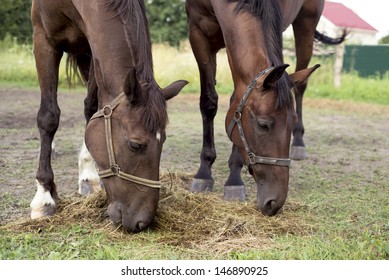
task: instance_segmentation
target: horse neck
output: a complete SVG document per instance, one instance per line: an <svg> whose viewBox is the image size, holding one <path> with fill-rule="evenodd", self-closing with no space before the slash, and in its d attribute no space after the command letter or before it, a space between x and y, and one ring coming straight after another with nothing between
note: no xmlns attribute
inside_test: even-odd
<svg viewBox="0 0 389 280"><path fill-rule="evenodd" d="M282 53L282 12L277 1L269 0L254 0L250 1L242 0L226 0L231 4L226 10L228 19L222 19L222 27L223 33L227 32L224 37L232 42L226 44L228 48L228 44L232 45L232 50L238 53L237 58L239 59L238 64L244 64L240 72L247 73L252 78L260 71L272 65L279 65L283 62ZM218 19L223 18L223 13L218 13ZM221 6L218 6L221 11Z"/></svg>
<svg viewBox="0 0 389 280"><path fill-rule="evenodd" d="M275 56L273 49L267 41L271 39L271 45L274 41L275 35L273 31L264 29L271 29L271 26L265 22L257 15L253 14L246 10L236 11L237 6L237 2L231 0L229 5L225 5L222 1L212 1L214 11L223 34L225 46L227 51L230 66L235 84L241 83L248 84L255 76L259 72L276 62L271 60Z"/></svg>
<svg viewBox="0 0 389 280"><path fill-rule="evenodd" d="M265 39L262 32L258 31L261 29L253 28L246 28L244 25L236 28L238 29L234 35L233 40L226 40L226 49L231 70L235 86L243 83L243 86L247 86L259 72L271 66L272 62L269 58L269 53L264 43ZM257 24L260 28L261 23L256 22L253 24ZM240 29L247 30L246 32L240 31Z"/></svg>

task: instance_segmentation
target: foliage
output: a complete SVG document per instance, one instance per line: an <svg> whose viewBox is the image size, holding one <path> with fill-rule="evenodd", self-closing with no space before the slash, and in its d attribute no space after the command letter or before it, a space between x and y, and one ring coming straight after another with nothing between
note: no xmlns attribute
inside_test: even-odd
<svg viewBox="0 0 389 280"><path fill-rule="evenodd" d="M150 34L153 42L165 42L172 46L179 46L180 42L187 36L187 23L185 9L185 4L183 0L172 0L168 1L162 0L147 0L146 2L148 19L149 19L150 29ZM32 38L32 29L30 15L31 4L32 0L2 0L0 7L0 40L3 40L8 34L12 37L16 37L19 43L24 43L31 42Z"/></svg>
<svg viewBox="0 0 389 280"><path fill-rule="evenodd" d="M380 39L378 43L381 44L389 44L389 35L386 36Z"/></svg>
<svg viewBox="0 0 389 280"><path fill-rule="evenodd" d="M148 18L149 22L151 38L153 42L158 43L165 42L172 46L178 46L183 39L187 37L187 24L185 8L185 4L183 0L172 0L168 1L162 0L146 0Z"/></svg>
<svg viewBox="0 0 389 280"><path fill-rule="evenodd" d="M32 36L31 37L32 31L30 16L31 0L2 0L0 7L0 40L4 39L8 34L12 37L16 37L18 41L22 43L31 42Z"/></svg>

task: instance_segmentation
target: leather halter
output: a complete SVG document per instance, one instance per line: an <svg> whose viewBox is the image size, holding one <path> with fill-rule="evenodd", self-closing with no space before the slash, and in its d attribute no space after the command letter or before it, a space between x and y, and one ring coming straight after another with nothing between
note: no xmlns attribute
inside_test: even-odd
<svg viewBox="0 0 389 280"><path fill-rule="evenodd" d="M120 178L134 183L153 188L161 189L161 182L147 179L136 176L126 173L122 171L117 163L116 163L113 146L112 137L111 117L115 108L127 98L124 92L123 92L108 104L104 106L101 110L97 111L91 118L90 121L97 118L104 117L105 123L105 128L106 140L108 152L110 168L102 171L98 171L100 178L105 178L113 176L116 176Z"/></svg>
<svg viewBox="0 0 389 280"><path fill-rule="evenodd" d="M232 132L236 124L237 125L240 137L243 143L248 159L246 165L249 167L256 164L262 164L280 166L289 167L292 161L288 158L278 158L259 156L254 154L251 150L245 136L241 120L242 114L243 109L248 99L248 98L256 84L259 78L268 73L274 69L274 67L268 67L257 74L248 86L239 104L238 105L233 118L230 123L227 129L228 138L232 139Z"/></svg>

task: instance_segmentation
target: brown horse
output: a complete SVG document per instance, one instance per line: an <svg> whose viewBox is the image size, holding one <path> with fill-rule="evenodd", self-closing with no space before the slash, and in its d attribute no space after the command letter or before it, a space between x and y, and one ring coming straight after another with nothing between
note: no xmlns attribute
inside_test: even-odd
<svg viewBox="0 0 389 280"><path fill-rule="evenodd" d="M187 0L186 5L189 24L190 42L199 68L201 87L200 108L203 121L203 141L200 167L192 182L191 191L200 192L212 190L213 182L211 168L216 158L213 122L218 106L218 98L215 90L216 54L222 48L226 48L234 85L234 89L225 122L227 134L233 143L232 151L229 161L230 173L224 187L224 200L245 200L246 194L245 187L241 177L241 170L245 162L257 185L257 203L260 210L267 215L274 215L283 205L287 197L289 176L289 154L291 134L294 129L295 138L294 145L302 146L301 99L309 76L319 65L306 69L312 53L312 47L316 26L321 14L324 1L250 0ZM297 54L297 71L290 76L284 71L288 65L283 64L282 47L282 32L292 21L295 31ZM291 90L296 85L297 115L295 110Z"/></svg>
<svg viewBox="0 0 389 280"><path fill-rule="evenodd" d="M285 30L291 23L293 28L295 40L296 58L297 58L296 71L304 69L308 66L312 55L313 45L314 39L330 45L336 45L341 43L345 40L347 33L345 29L341 37L337 38L331 38L317 31L316 27L322 13L324 6L324 0L315 0L311 1L305 0L278 0L283 16L283 30ZM307 155L303 139L304 131L302 112L303 97L307 86L307 80L302 83L296 84L294 91L296 103L296 111L298 115L298 122L293 131L293 141L290 155L292 159L297 160L305 159Z"/></svg>
<svg viewBox="0 0 389 280"><path fill-rule="evenodd" d="M139 0L92 0L88 1L72 0L32 0L32 19L34 35L34 52L41 91L41 102L37 118L41 141L39 166L36 177L38 190L31 204L31 217L35 218L53 214L56 210L57 192L51 165L52 141L59 124L60 110L57 101L58 71L61 58L64 52L68 53L70 62L79 69L88 86L88 94L85 100L85 115L87 122L85 142L100 171L100 175L109 200L108 213L114 224L122 224L125 229L132 232L137 232L147 227L155 216L159 198L159 168L162 146L165 139L165 130L168 120L166 106L166 100L176 95L187 82L178 81L164 89L160 88L154 79L151 50L144 2ZM89 178L84 178L85 183Z"/></svg>

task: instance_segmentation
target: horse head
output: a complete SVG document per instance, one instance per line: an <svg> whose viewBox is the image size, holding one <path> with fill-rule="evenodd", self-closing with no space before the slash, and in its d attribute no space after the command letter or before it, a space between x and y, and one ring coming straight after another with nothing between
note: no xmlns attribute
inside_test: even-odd
<svg viewBox="0 0 389 280"><path fill-rule="evenodd" d="M178 81L163 89L151 86L146 83L141 85L138 80L135 69L131 69L124 84L124 92L105 106L92 117L86 128L85 140L87 147L95 161L109 201L108 212L110 218L116 226L121 224L128 232L138 232L148 227L152 221L156 213L158 205L160 184L159 179L159 169L162 147L166 137L165 130L167 122L166 100L176 96L187 83L186 81Z"/></svg>
<svg viewBox="0 0 389 280"><path fill-rule="evenodd" d="M289 180L289 167L290 163L289 154L291 135L297 121L297 117L291 97L291 87L295 84L306 80L319 65L294 73L289 78L284 69L289 66L285 64L274 67L269 67L259 73L250 84L236 87L233 100L227 113L225 122L227 134L233 143L239 147L244 162L257 185L257 206L264 215L275 215L284 204L287 197Z"/></svg>

